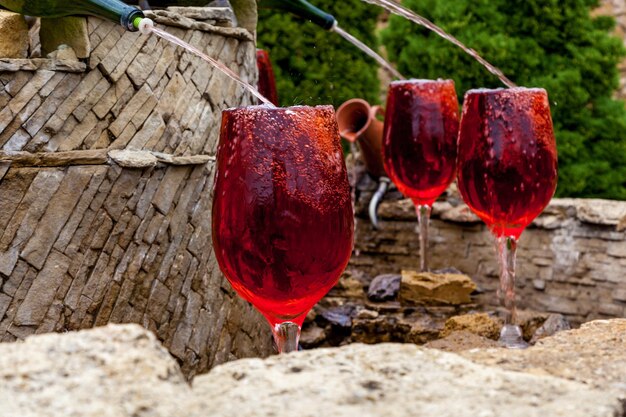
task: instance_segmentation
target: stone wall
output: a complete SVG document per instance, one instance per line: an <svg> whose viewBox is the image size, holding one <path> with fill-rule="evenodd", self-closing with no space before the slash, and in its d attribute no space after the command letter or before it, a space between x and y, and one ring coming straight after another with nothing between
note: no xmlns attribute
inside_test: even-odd
<svg viewBox="0 0 626 417"><path fill-rule="evenodd" d="M63 61L51 59L0 59L0 341L9 342L37 333L87 328L113 322L136 322L153 331L179 361L188 376L235 357L267 355L272 347L263 318L236 296L219 271L211 247L210 212L215 154L222 109L250 103L250 99L238 85L216 72L208 64L158 38L125 31L114 24L89 17L87 24L91 53L86 61ZM247 80L256 78L255 44L251 33L223 22L219 27L200 15L199 20L162 11L155 21L179 26L165 26L167 30L220 59Z"/></svg>
<svg viewBox="0 0 626 417"><path fill-rule="evenodd" d="M555 199L545 211L522 235L518 246L517 289L518 305L522 308L563 314L576 325L597 318L626 317L626 202L593 200ZM432 269L454 267L471 276L482 292L475 299L484 306L497 306L496 291L498 284L498 270L493 239L484 224L475 217L453 191L446 201L436 202L433 211L429 249ZM353 267L365 273L370 279L383 273L399 273L401 269L417 269L419 265L415 212L410 200L384 201L380 208L381 230L375 230L366 218L358 219L356 252L351 261ZM366 193L361 201L368 200L370 194Z"/></svg>

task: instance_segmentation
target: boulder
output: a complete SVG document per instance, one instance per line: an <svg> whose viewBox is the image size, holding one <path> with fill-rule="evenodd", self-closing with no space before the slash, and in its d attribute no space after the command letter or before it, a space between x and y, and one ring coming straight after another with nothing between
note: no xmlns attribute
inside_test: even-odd
<svg viewBox="0 0 626 417"><path fill-rule="evenodd" d="M319 349L261 359L245 359L218 366L207 374L195 378L190 388L176 362L148 331L136 325L114 325L72 333L31 336L23 342L0 344L0 415L27 417L52 416L77 417L224 417L229 416L264 417L290 415L309 417L330 414L336 417L358 416L489 417L533 417L556 416L579 417L624 417L626 353L626 319L588 323L578 330L566 331L544 339L528 350L476 349L462 352L462 356L407 344L350 345L339 348ZM448 338L458 337L477 338L473 333L453 332Z"/></svg>
<svg viewBox="0 0 626 417"><path fill-rule="evenodd" d="M471 302L470 294L478 287L468 276L461 274L447 273L441 274L426 272L405 271L402 272L399 296L401 303L412 305L419 305L421 304L432 305L442 304L447 305L459 305Z"/></svg>
<svg viewBox="0 0 626 417"><path fill-rule="evenodd" d="M206 416L223 417L239 415L249 417L292 415L302 417L329 415L336 417L412 416L435 417L495 416L522 417L564 416L571 417L610 417L622 415L622 405L615 395L588 387L582 384L553 377L512 372L473 363L453 354L406 344L390 344L368 345L353 344L339 348L320 349L262 359L247 359L219 366L206 375L197 377L193 384L193 391Z"/></svg>
<svg viewBox="0 0 626 417"><path fill-rule="evenodd" d="M461 353L465 357L480 364L497 365L508 370L555 376L584 383L589 386L616 392L626 401L626 319L615 319L611 320L601 320L585 323L579 329L559 332L552 336L540 340L533 346L524 350L494 349L469 351ZM616 414L621 417L626 414Z"/></svg>
<svg viewBox="0 0 626 417"><path fill-rule="evenodd" d="M111 325L92 330L62 334L51 334L29 337L24 342L0 344L0 416L38 417L43 416L86 417L113 417L130 416L153 417L170 417L182 415L179 410L191 401L191 391L178 365L151 333L136 325Z"/></svg>
<svg viewBox="0 0 626 417"><path fill-rule="evenodd" d="M454 316L448 319L445 324L443 329L440 334L440 338L444 338L457 331L466 331L489 339L498 340L502 323L485 313L476 313L474 314L469 314Z"/></svg>
<svg viewBox="0 0 626 417"><path fill-rule="evenodd" d="M0 58L27 58L29 46L29 30L24 16L4 10L0 10Z"/></svg>

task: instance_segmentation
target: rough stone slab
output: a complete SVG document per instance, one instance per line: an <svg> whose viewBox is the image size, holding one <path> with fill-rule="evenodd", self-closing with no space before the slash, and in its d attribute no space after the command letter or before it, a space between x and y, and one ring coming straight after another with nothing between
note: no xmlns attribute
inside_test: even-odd
<svg viewBox="0 0 626 417"><path fill-rule="evenodd" d="M25 299L19 307L14 320L14 323L19 326L25 326L36 325L41 322L45 315L49 306L52 302L57 289L58 289L69 266L69 259L60 253L53 252L48 259L45 266L37 276L29 289Z"/></svg>
<svg viewBox="0 0 626 417"><path fill-rule="evenodd" d="M425 272L420 273L413 271L402 270L399 297L402 303L409 304L446 304L457 305L471 302L470 294L477 288L475 283L468 276L461 274L444 274Z"/></svg>
<svg viewBox="0 0 626 417"><path fill-rule="evenodd" d="M68 151L67 152L47 153L13 152L4 152L0 151L0 162L9 162L15 167L41 166L46 167L56 167L76 165L101 165L107 163L108 158L106 149L98 149L94 150Z"/></svg>
<svg viewBox="0 0 626 417"><path fill-rule="evenodd" d="M232 9L228 7L183 7L169 6L167 11L192 19L203 21L206 20L211 20L216 22L220 25L231 25L235 19L234 13ZM160 11L156 11L155 13L160 13Z"/></svg>
<svg viewBox="0 0 626 417"><path fill-rule="evenodd" d="M108 152L109 157L116 163L121 166L127 168L147 168L156 166L158 160L153 154L147 151L121 150L113 150Z"/></svg>
<svg viewBox="0 0 626 417"><path fill-rule="evenodd" d="M85 72L86 68L86 64L79 61L61 60L40 58L24 59L12 59L0 58L0 72L6 71L7 72L30 71L46 70L53 71L78 73Z"/></svg>
<svg viewBox="0 0 626 417"><path fill-rule="evenodd" d="M82 166L69 168L56 193L48 204L47 208L33 235L26 245L21 254L22 258L38 269L42 268L51 249L63 227L67 221L94 173L94 168L88 169Z"/></svg>
<svg viewBox="0 0 626 417"><path fill-rule="evenodd" d="M294 415L305 417L328 415L339 417L409 416L440 417L493 417L506 415L512 417L562 417L621 416L623 411L621 403L615 395L587 387L582 384L548 376L540 376L506 371L474 364L455 355L404 344L360 345L356 344L334 349L321 349L274 357L264 360L253 359L234 362L216 367L209 374L195 378L193 385L194 395L203 402L205 414L217 417L244 415L248 417Z"/></svg>
<svg viewBox="0 0 626 417"><path fill-rule="evenodd" d="M194 20L180 15L165 11L158 11L158 15L154 10L150 12L146 12L146 16L151 18L156 23L172 27L176 27L189 30L196 30L204 32L245 41L254 41L254 36L249 30L239 27L225 27L213 25L208 23Z"/></svg>
<svg viewBox="0 0 626 417"><path fill-rule="evenodd" d="M209 162L215 162L216 159L215 156L205 155L181 156L176 156L160 152L151 152L158 160L160 162L173 165L203 165Z"/></svg>
<svg viewBox="0 0 626 417"><path fill-rule="evenodd" d="M614 319L612 320L601 320L585 323L579 329L559 332L553 336L539 340L536 345L528 349L522 350L492 349L488 350L466 351L461 355L475 362L488 365L497 365L505 369L542 375L550 375L587 384L588 386L614 392L626 402L626 319Z"/></svg>
<svg viewBox="0 0 626 417"><path fill-rule="evenodd" d="M156 340L154 336L136 325L112 326L62 335L54 334L30 337L24 343L0 344L0 402L2 406L1 414L5 416L35 417L48 416L81 417L170 417L195 415L181 410L189 407L191 391L176 363Z"/></svg>

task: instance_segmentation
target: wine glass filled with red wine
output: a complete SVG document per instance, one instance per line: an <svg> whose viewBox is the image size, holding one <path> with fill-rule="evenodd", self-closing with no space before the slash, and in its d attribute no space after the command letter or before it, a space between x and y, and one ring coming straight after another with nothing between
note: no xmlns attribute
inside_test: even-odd
<svg viewBox="0 0 626 417"><path fill-rule="evenodd" d="M213 244L220 268L239 295L254 305L269 321L279 353L297 350L301 326L308 311L336 284L350 257L353 244L353 218L349 185L333 106L276 108L254 106L223 111L212 215Z"/></svg>
<svg viewBox="0 0 626 417"><path fill-rule="evenodd" d="M415 205L419 224L420 246L420 270L428 271L428 224L433 203L441 195L454 179L457 153L457 138L459 125L458 102L453 80L407 80L391 82L388 94L383 141L383 156L385 168L391 179L405 196L411 198Z"/></svg>
<svg viewBox="0 0 626 417"><path fill-rule="evenodd" d="M492 90L482 89L468 91L465 97L459 135L458 178L459 191L470 209L484 221L496 239L498 258L500 266L500 285L498 291L499 302L505 309L505 324L501 332L500 342L509 348L522 348L526 346L520 328L516 323L515 286L515 254L518 240L522 232L545 208L554 194L557 182L557 153L547 93L544 89L513 88Z"/></svg>

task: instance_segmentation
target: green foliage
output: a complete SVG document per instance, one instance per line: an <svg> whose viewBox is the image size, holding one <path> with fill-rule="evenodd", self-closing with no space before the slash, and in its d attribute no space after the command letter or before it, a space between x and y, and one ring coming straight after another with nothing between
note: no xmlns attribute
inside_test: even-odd
<svg viewBox="0 0 626 417"><path fill-rule="evenodd" d="M519 85L542 87L549 92L559 152L559 196L612 198L626 200L626 112L623 102L610 98L618 85L617 65L626 53L620 39L608 35L615 22L607 17L590 18L589 11L598 5L598 0L406 0L402 3L439 25L476 50ZM393 17L382 38L391 58L405 75L420 78L451 78L455 80L459 94L473 87L501 87L497 79L459 49L431 33L401 18Z"/></svg>
<svg viewBox="0 0 626 417"><path fill-rule="evenodd" d="M376 63L335 33L329 32L307 21L281 11L261 9L259 13L258 38L258 47L267 50L270 54L276 76L278 93L281 105L308 104L329 104L338 105L349 98L360 97L372 102L378 101L380 92ZM311 3L334 16L342 27L370 46L376 47L375 29L377 16L381 10L357 0L313 0Z"/></svg>

